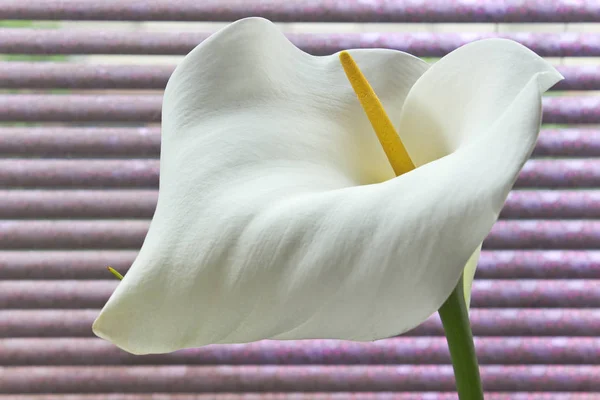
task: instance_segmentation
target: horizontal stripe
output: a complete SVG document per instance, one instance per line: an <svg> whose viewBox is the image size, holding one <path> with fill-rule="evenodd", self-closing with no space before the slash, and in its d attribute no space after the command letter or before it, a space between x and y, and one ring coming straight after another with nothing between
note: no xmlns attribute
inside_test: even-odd
<svg viewBox="0 0 600 400"><path fill-rule="evenodd" d="M456 400L456 394L448 392L363 392L333 392L328 393L316 392L302 393L298 392L284 393L248 393L244 394L234 393L175 394L169 394L163 393L150 395L146 394L134 394L112 393L108 398L106 394L47 395L0 395L0 400ZM531 392L496 393L487 391L485 395L485 400L597 400L600 393L580 393L570 392L566 393Z"/></svg>
<svg viewBox="0 0 600 400"><path fill-rule="evenodd" d="M116 65L108 64L104 65L86 64L71 62L60 63L44 62L0 62L0 88L27 89L51 89L55 88L70 89L146 89L163 90L170 76L174 69L174 65ZM595 86L597 72L588 67L586 70L572 71L577 80L582 80Z"/></svg>
<svg viewBox="0 0 600 400"><path fill-rule="evenodd" d="M149 221L126 220L122 221L71 221L67 220L51 221L31 221L5 220L0 222L0 249L29 249L33 250L50 249L75 249L84 248L107 249L111 248L118 249L139 249L147 232L149 225Z"/></svg>
<svg viewBox="0 0 600 400"><path fill-rule="evenodd" d="M64 251L56 250L54 251L0 251L0 279L9 280L33 280L40 279L45 280L107 279L107 270L98 266L111 266L125 274L137 255L137 250L86 250ZM481 254L477 271L476 279L600 279L600 251L535 250L531 251L517 250L484 250Z"/></svg>
<svg viewBox="0 0 600 400"><path fill-rule="evenodd" d="M30 190L0 190L0 218L12 219L23 218L128 218L151 218L154 212L158 196L158 191L151 190ZM600 190L598 196L600 202Z"/></svg>
<svg viewBox="0 0 600 400"><path fill-rule="evenodd" d="M473 284L472 307L478 308L600 308L600 280L476 280ZM106 302L119 283L116 279L106 280L45 281L41 280L0 280L0 309L80 309L101 308ZM112 278L107 273L105 279Z"/></svg>
<svg viewBox="0 0 600 400"><path fill-rule="evenodd" d="M526 162L520 174L516 183L516 187L525 188L549 188L553 189L566 188L592 188L600 185L600 160L591 159L536 159Z"/></svg>
<svg viewBox="0 0 600 400"><path fill-rule="evenodd" d="M313 0L309 2L305 0L270 1L253 4L245 1L225 0L203 0L199 2L192 0L155 0L142 6L134 0L106 0L91 4L84 0L59 1L55 0L46 0L42 3L25 3L19 0L3 0L0 15L1 19L86 20L178 21L229 21L257 15L280 22L504 22L600 22L600 7L592 0L574 2L564 0L549 2L542 0L524 1L510 0L499 3L493 0L478 0L476 4L466 0L450 6L445 0L412 0L408 3L373 0L367 2L356 0Z"/></svg>
<svg viewBox="0 0 600 400"><path fill-rule="evenodd" d="M284 365L352 365L361 364L378 365L401 364L451 364L446 339L442 337L399 337L372 342L356 342L329 340L289 341L262 341L248 344L216 345L177 351L171 354L134 356L101 339L73 338L50 339L34 338L0 340L0 366L85 365ZM479 364L504 365L555 364L560 365L577 364L600 365L600 338L530 338L511 337L507 338L474 338Z"/></svg>
<svg viewBox="0 0 600 400"><path fill-rule="evenodd" d="M535 250L531 251L515 250L483 250L481 254L476 274L476 279L600 279L600 252L585 250L578 251L550 250ZM130 266L131 262L124 265Z"/></svg>
<svg viewBox="0 0 600 400"><path fill-rule="evenodd" d="M577 219L596 218L600 218L600 190L512 190L509 195L501 213L501 218L530 219L565 219L572 218Z"/></svg>
<svg viewBox="0 0 600 400"><path fill-rule="evenodd" d="M322 391L448 391L454 390L454 377L451 365L437 366L418 366L410 365L368 366L174 366L36 367L0 367L0 393L138 393L166 392L173 393L231 392ZM561 391L600 391L600 366L481 366L481 373L484 389L492 391L524 391L528 390Z"/></svg>
<svg viewBox="0 0 600 400"><path fill-rule="evenodd" d="M65 158L70 157L79 158L83 157L98 158L113 157L117 158L126 157L138 158L143 157L157 158L160 153L160 127L115 128L97 127L47 127L0 127L0 157L48 157ZM598 155L600 155L600 130L589 132L598 136ZM573 139L579 141L586 137L588 129L584 129L581 135L581 139Z"/></svg>
<svg viewBox="0 0 600 400"><path fill-rule="evenodd" d="M135 158L155 158L159 156L160 150L160 127L113 128L91 127L0 127L0 156L5 157L110 158L130 157ZM533 156L538 157L600 157L600 129L588 128L566 128L564 129L542 129Z"/></svg>
<svg viewBox="0 0 600 400"><path fill-rule="evenodd" d="M69 160L65 159L49 160L40 160L0 159L0 185L6 187L21 187L26 188L39 187L56 189L73 187L92 188L158 188L159 161L155 160Z"/></svg>
<svg viewBox="0 0 600 400"><path fill-rule="evenodd" d="M153 216L159 191L153 190L123 190L0 190L0 219L53 219L67 218L72 219L114 219L118 218L135 219L148 219ZM517 219L585 219L600 218L600 190L515 190L510 193L500 218Z"/></svg>
<svg viewBox="0 0 600 400"><path fill-rule="evenodd" d="M547 220L501 220L496 223L484 243L485 249L593 249L600 247L600 221L594 220L559 220L555 221Z"/></svg>
<svg viewBox="0 0 600 400"><path fill-rule="evenodd" d="M562 336L579 337L600 336L600 309L575 309L571 308L555 309L481 309L475 308L470 311L470 318L474 336ZM91 325L100 310L0 310L0 338L20 337L92 337ZM444 331L436 314L419 326L404 336L444 336Z"/></svg>
<svg viewBox="0 0 600 400"><path fill-rule="evenodd" d="M0 220L0 249L8 250L23 249L40 250L49 249L140 249L150 222L146 220L12 220ZM494 226L484 242L484 249L600 249L600 220L500 220Z"/></svg>
<svg viewBox="0 0 600 400"><path fill-rule="evenodd" d="M0 251L0 279L93 279L106 279L108 271L104 268L98 268L98 266L111 266L122 273L126 273L137 254L137 251L118 250L102 251L95 251ZM600 280L600 267L597 275Z"/></svg>
<svg viewBox="0 0 600 400"><path fill-rule="evenodd" d="M92 160L70 159L0 159L0 186L6 188L40 188L63 189L67 188L96 189L120 188L133 189L143 188L150 189L158 189L159 161L152 159ZM521 172L516 183L516 188L593 188L600 187L600 159L536 159L528 161Z"/></svg>
<svg viewBox="0 0 600 400"><path fill-rule="evenodd" d="M159 122L161 117L162 95L83 95L9 94L0 96L0 121L59 122L144 122L148 123ZM564 124L571 123L589 124L600 123L600 96L569 96L565 97L543 97L544 114L542 120L546 123Z"/></svg>
<svg viewBox="0 0 600 400"><path fill-rule="evenodd" d="M565 129L542 129L540 133L539 138L533 153L534 157L538 156L553 157L593 157L600 154L600 129L582 128L569 128ZM0 136L2 136L1 129Z"/></svg>
<svg viewBox="0 0 600 400"><path fill-rule="evenodd" d="M174 69L173 65L117 65L109 64L103 65L74 63L30 62L0 62L0 88L15 89L147 89L160 90L164 89L169 78ZM556 65L557 70L566 78L549 90L600 90L600 66L596 65L566 66Z"/></svg>
<svg viewBox="0 0 600 400"><path fill-rule="evenodd" d="M6 95L0 95L0 121L62 122L160 122L161 112L162 95L47 95L14 94Z"/></svg>
<svg viewBox="0 0 600 400"><path fill-rule="evenodd" d="M469 42L487 38L508 38L521 43L543 57L600 57L600 33L531 33L527 32L511 33L488 33L484 32L444 33L419 32L415 33L386 32L382 33L368 32L369 33L315 34L287 34L288 38L300 49L316 55L325 55L352 48L388 48L407 52L417 56L428 57L440 57ZM116 54L139 55L185 55L211 34L206 32L173 32L125 31L82 29L17 29L5 28L0 30L0 53L15 54Z"/></svg>

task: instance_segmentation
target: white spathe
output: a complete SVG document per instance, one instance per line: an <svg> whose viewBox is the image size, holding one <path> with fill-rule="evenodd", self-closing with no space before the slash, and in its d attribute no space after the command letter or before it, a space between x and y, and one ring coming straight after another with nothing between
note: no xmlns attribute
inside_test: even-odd
<svg viewBox="0 0 600 400"><path fill-rule="evenodd" d="M195 48L177 67L166 88L163 104L159 202L140 254L93 324L95 334L134 354L160 353L218 343L239 343L268 339L330 338L369 341L397 335L417 326L439 309L456 284L470 258L464 286L470 288L480 244L491 229L518 174L535 145L541 118L541 94L562 78L548 63L518 43L505 40L484 40L463 46L432 66L406 53L383 49L349 51L382 101L418 169L396 177L345 75L337 54L319 58L298 50L270 21L251 17L229 25Z"/></svg>

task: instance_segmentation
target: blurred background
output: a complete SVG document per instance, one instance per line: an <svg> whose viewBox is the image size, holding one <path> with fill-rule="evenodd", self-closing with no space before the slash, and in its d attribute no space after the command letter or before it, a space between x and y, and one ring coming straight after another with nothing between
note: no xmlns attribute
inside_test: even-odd
<svg viewBox="0 0 600 400"><path fill-rule="evenodd" d="M386 47L403 50L433 62L462 44L485 37L507 37L521 42L554 64L567 79L545 95L542 132L532 159L526 165L498 221L484 245L474 287L471 316L484 384L489 399L600 399L600 2L596 0L291 0L285 1L219 0L46 0L0 0L0 400L287 399L454 399L454 379L441 324L436 316L406 335L369 344L324 340L293 342L261 342L244 345L212 346L157 356L132 356L93 336L90 324L118 283L105 269L108 264L125 274L143 240L157 197L161 94L175 65L210 33L243 16L262 16L275 21L298 46L314 54L327 54L353 47Z"/></svg>

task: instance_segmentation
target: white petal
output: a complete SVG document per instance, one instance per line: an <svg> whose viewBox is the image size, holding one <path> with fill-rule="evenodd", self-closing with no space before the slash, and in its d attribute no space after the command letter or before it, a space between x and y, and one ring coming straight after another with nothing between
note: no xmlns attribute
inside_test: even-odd
<svg viewBox="0 0 600 400"><path fill-rule="evenodd" d="M160 192L156 213L139 256L93 325L94 333L135 354L158 353L215 343L241 343L268 338L283 339L328 338L371 340L396 335L416 326L438 309L455 285L470 255L489 231L502 204L504 191L529 149L504 147L517 152L509 157L489 157L478 141L450 155L388 182L393 173L336 57L312 57L294 48L267 20L247 19L231 25L194 50L177 69L168 84L164 102ZM407 92L428 66L415 58L399 52L376 50L351 52L389 111L397 120ZM511 118L508 124L523 120L514 136L527 136L539 120L539 90L536 85L534 96L526 90L517 98L519 118ZM496 182L472 167L486 158L490 167L509 166L505 174L491 174L503 180ZM519 111L534 102L538 107L533 116ZM484 144L499 140L501 145L511 142L497 134Z"/></svg>
<svg viewBox="0 0 600 400"><path fill-rule="evenodd" d="M535 77L540 84L540 92L544 92L563 77L548 63L530 50L516 42L504 39L488 39L470 43L454 51L441 59L419 78L410 92L397 124L399 128L401 137L415 164L419 166L449 154L471 141L477 140L488 131L493 123L498 120L528 83ZM530 131L527 140L537 137L537 131Z"/></svg>
<svg viewBox="0 0 600 400"><path fill-rule="evenodd" d="M537 81L537 89L541 94L563 78L550 64L525 47L513 41L502 39L488 39L474 42L460 48L443 58L421 76L409 93L397 125L402 139L415 165L420 166L440 158L478 141L495 140L500 147L491 149L495 156L505 157L507 169L495 171L488 179L503 183L508 191L514 182L515 174L529 156L537 137L539 129L533 127L512 132L502 131L501 124L510 124L512 119L522 118L522 113L528 112L530 117L538 115L529 109L530 103L525 104L526 108L513 114L508 113L516 99L532 80ZM478 249L473 254L465 271L464 286L468 305L470 299L470 291L479 255ZM482 157L472 165L475 169L492 161ZM489 132L495 124L499 138L491 138ZM506 198L496 200L503 203Z"/></svg>

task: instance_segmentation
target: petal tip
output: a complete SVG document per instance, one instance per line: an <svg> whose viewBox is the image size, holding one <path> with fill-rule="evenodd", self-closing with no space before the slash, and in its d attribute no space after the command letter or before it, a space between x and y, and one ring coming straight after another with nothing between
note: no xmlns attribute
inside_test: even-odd
<svg viewBox="0 0 600 400"><path fill-rule="evenodd" d="M102 328L102 324L101 322L103 313L101 311L100 315L97 316L92 325L92 331L97 337L110 341L110 340L107 335L103 332Z"/></svg>
<svg viewBox="0 0 600 400"><path fill-rule="evenodd" d="M565 79L563 75L558 72L554 67L548 64L548 70L539 73L538 78L537 76L537 81L539 88L540 93L543 93L547 91L559 82Z"/></svg>
<svg viewBox="0 0 600 400"><path fill-rule="evenodd" d="M133 343L129 340L127 340L127 345L120 340L113 334L109 331L111 327L107 327L106 318L104 310L103 309L95 320L92 325L92 332L99 338L107 341L111 343L122 350L134 355L143 355L149 353L142 351L138 350L135 346L129 346Z"/></svg>

